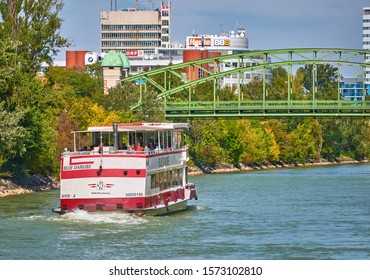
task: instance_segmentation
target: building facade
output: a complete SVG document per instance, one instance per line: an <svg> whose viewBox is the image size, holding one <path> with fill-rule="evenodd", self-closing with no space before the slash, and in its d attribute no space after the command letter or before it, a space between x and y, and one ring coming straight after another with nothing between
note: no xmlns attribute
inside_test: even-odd
<svg viewBox="0 0 370 280"><path fill-rule="evenodd" d="M367 97L365 96L370 94L370 68L367 67L364 72L356 77L348 77L342 78L341 85L340 83L342 97L344 100L348 100L357 101L363 100ZM363 31L363 42L362 42L364 50L370 50L370 7L363 7L363 23L362 27ZM366 56L366 62L370 62L370 56Z"/></svg>
<svg viewBox="0 0 370 280"><path fill-rule="evenodd" d="M370 84L368 84L364 83L364 80L362 75L357 76L359 77L353 78L342 78L342 81L340 85L341 87L342 98L345 100L355 101L359 101L364 100L364 96L366 96L366 92L369 92L370 88Z"/></svg>
<svg viewBox="0 0 370 280"><path fill-rule="evenodd" d="M171 40L171 30L170 26L171 18L171 0L166 3L162 0L160 9L152 10L142 10L135 8L131 8L123 10L109 11L103 11L100 15L101 37L101 51L106 53L112 50L124 52L127 57L143 57L155 53L156 48L169 47Z"/></svg>
<svg viewBox="0 0 370 280"><path fill-rule="evenodd" d="M175 64L218 56L242 53L250 50L248 38L246 36L244 28L238 28L237 32L232 31L218 35L199 35L195 34L186 37L185 45L178 45L165 48L157 48L154 53L148 56L142 57L130 57L131 70L131 74L137 74L154 68L160 66L168 66L170 63ZM229 87L237 86L239 84L246 84L256 78L262 79L263 75L263 71L259 70L255 70L249 72L241 73L223 77L220 81L220 87L230 86ZM256 65L256 61L262 61L263 57L255 57L253 61L245 60L242 65L238 65L238 59L231 59L226 63L222 63L216 67L218 72L225 72L233 69L237 67L246 67ZM194 80L205 77L208 74L201 69L193 68L191 71L190 67L186 71L186 78L189 80ZM202 65L202 68L213 71L214 67L212 64ZM271 70L267 74L268 80L271 76Z"/></svg>
<svg viewBox="0 0 370 280"><path fill-rule="evenodd" d="M370 7L364 7L363 10L363 49L368 50L370 50ZM370 84L370 68L366 68L366 84ZM370 57L367 57L367 62L369 62L370 61Z"/></svg>

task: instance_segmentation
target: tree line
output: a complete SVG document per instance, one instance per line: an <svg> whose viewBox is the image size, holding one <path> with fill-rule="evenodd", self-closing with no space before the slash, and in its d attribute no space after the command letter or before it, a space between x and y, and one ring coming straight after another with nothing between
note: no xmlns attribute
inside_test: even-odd
<svg viewBox="0 0 370 280"><path fill-rule="evenodd" d="M0 176L25 176L33 174L55 175L59 173L59 159L63 148L73 148L71 130L85 130L88 126L110 124L115 120L122 122L136 122L141 121L160 122L165 121L163 102L156 99L158 92L153 88L148 90L143 97L143 102L140 108L134 112L130 110L130 106L136 103L139 97L138 88L135 84L123 84L111 89L108 95L103 94L102 66L96 64L83 69L67 69L50 66L42 75L38 73L42 62L51 63L53 58L61 49L69 46L70 42L59 34L63 20L58 16L63 6L63 0L0 0L0 108ZM192 128L187 138L193 164L212 167L221 163L243 164L263 162L303 162L308 160L321 158L332 159L342 156L361 159L370 157L370 128L369 121L362 119L313 119L279 119L259 120L255 119L195 120L190 121ZM319 66L318 97L324 99L337 98L337 71L329 65ZM293 99L310 99L310 78L312 69L307 66L298 70L293 78ZM287 71L280 67L272 70L272 80L269 86L269 99L286 99L287 89ZM261 98L263 82L257 78L248 84L242 86L245 99L254 100ZM223 88L218 92L220 100L231 100L236 97L234 88ZM211 84L204 84L197 91L197 100L208 100ZM181 93L170 98L170 100L187 100L187 96ZM173 86L180 84L180 80L172 79Z"/></svg>

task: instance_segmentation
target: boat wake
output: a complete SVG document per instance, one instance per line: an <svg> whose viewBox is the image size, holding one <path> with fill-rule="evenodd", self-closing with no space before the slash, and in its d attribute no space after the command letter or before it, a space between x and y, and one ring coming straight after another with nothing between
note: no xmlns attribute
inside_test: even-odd
<svg viewBox="0 0 370 280"><path fill-rule="evenodd" d="M63 223L74 224L72 223L81 224L106 224L129 225L138 225L145 224L149 221L144 217L139 217L132 214L119 212L89 212L82 210L78 210L61 215L57 215L53 214L52 216L46 215L33 215L20 217L16 218L27 221L40 222L50 222Z"/></svg>
<svg viewBox="0 0 370 280"><path fill-rule="evenodd" d="M132 214L127 213L115 212L87 212L83 210L75 210L77 211L70 212L66 214L59 216L58 219L63 222L64 221L72 223L74 222L79 223L83 222L91 224L122 224L127 225L127 224L131 225L147 223L147 220L144 218L138 217Z"/></svg>

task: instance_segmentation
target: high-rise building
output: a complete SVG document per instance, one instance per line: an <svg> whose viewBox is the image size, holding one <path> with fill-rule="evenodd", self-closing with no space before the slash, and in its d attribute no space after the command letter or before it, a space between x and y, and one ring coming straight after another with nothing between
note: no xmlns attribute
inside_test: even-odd
<svg viewBox="0 0 370 280"><path fill-rule="evenodd" d="M101 52L109 52L110 50L121 51L129 57L143 57L155 53L156 48L165 48L170 46L171 40L171 1L169 0L166 3L162 0L160 9L152 10L142 10L137 8L131 8L123 10L107 11L101 12L100 20L101 30Z"/></svg>
<svg viewBox="0 0 370 280"><path fill-rule="evenodd" d="M364 7L363 10L363 49L370 50L370 7ZM370 68L366 68L366 84L370 84ZM370 56L367 56L366 58L367 62L370 61Z"/></svg>

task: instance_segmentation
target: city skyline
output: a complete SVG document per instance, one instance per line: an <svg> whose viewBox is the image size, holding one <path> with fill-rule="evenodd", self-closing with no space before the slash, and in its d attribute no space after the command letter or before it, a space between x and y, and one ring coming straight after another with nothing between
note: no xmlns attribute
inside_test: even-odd
<svg viewBox="0 0 370 280"><path fill-rule="evenodd" d="M218 34L235 30L239 27L244 27L250 43L250 49L270 49L308 47L329 47L362 49L362 21L363 7L370 6L370 0L356 0L352 1L340 0L283 0L279 1L267 0L247 0L243 1L231 0L226 2L218 0L211 1L181 0L172 0L172 42L184 43L186 37L194 32L198 34ZM76 1L64 0L65 5L59 16L64 20L61 31L62 35L71 41L73 46L68 49L81 50L100 51L100 12L111 10L111 0L82 0ZM143 0L139 2L139 9L150 9L159 7L160 0L149 1ZM117 9L135 7L135 0L117 0ZM55 58L61 60L65 59L65 49Z"/></svg>

